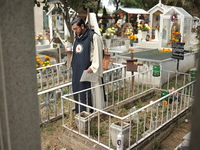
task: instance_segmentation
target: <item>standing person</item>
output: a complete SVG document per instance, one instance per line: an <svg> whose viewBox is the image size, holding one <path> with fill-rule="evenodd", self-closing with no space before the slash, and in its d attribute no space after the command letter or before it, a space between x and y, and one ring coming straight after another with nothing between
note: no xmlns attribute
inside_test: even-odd
<svg viewBox="0 0 200 150"><path fill-rule="evenodd" d="M90 32L92 32L85 23L82 19L78 17L71 21L72 29L74 30L75 34L75 39L73 45L73 51L67 51L70 49L66 48L67 55L68 53L68 58L69 58L67 62L68 68L72 65L72 80L73 92L81 91L82 90L102 84L103 67L102 66L103 57L102 55L103 43L101 39L98 35L94 33L93 36L93 40L91 39ZM94 107L96 108L103 109L105 106L103 90L102 86L98 88L96 88L91 91L82 92L79 94L75 94L74 97L75 100ZM80 82L80 79L84 70L87 70L88 73L94 73L97 77L98 75L98 80L96 83L90 82ZM80 105L80 107L76 103L75 108L76 113L77 113L84 111L88 111L85 109L87 108ZM80 108L80 112L79 109Z"/></svg>

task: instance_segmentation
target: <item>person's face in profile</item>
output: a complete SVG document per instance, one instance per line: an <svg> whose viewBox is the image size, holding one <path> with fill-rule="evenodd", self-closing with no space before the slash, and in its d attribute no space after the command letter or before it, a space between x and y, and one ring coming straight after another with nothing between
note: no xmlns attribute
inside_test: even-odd
<svg viewBox="0 0 200 150"><path fill-rule="evenodd" d="M83 34L84 30L84 25L82 23L81 26L77 26L77 24L73 24L72 26L72 30L76 33L75 34L79 36Z"/></svg>

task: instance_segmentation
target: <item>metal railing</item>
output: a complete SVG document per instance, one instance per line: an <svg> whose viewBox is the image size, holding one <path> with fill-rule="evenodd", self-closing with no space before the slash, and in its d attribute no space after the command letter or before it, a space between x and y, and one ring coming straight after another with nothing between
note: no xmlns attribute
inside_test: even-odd
<svg viewBox="0 0 200 150"><path fill-rule="evenodd" d="M37 75L38 91L40 91L51 88L64 84L71 82L71 76L72 72L71 69L67 69L65 63L59 63L57 64L56 64L48 66L37 68Z"/></svg>
<svg viewBox="0 0 200 150"><path fill-rule="evenodd" d="M72 70L67 68L65 64L66 63L60 63L52 65L43 67L41 67L36 69L37 71L37 77L38 91L40 91L48 89L71 82L72 76ZM115 63L114 63L109 65L109 70L104 71L103 75L104 81L105 82L106 82L121 78L121 77L126 75L124 69L127 66Z"/></svg>
<svg viewBox="0 0 200 150"><path fill-rule="evenodd" d="M50 120L58 118L62 116L64 112L62 112L62 105L66 105L66 103L64 104L61 103L61 96L63 95L72 93L71 72L71 70L66 69L64 65L64 63L59 63L61 64L58 64L46 67L43 67L37 69L39 73L38 76L38 82L39 88L38 97L40 105L41 123L44 123L50 121ZM104 83L119 79L126 76L126 67L127 66L115 63L108 67L110 67L110 69L103 72L103 77ZM42 69L46 68L47 73L43 71L46 71Z"/></svg>
<svg viewBox="0 0 200 150"><path fill-rule="evenodd" d="M100 87L95 87L74 93L64 94L61 99L63 126L64 127L102 146L107 149L116 149L117 143L117 136L120 132L124 137L123 147L128 149L132 148L163 126L175 118L191 106L194 96L193 92L194 86L194 81L191 82L190 75L186 73L175 72L162 70L161 75L164 74L168 76L168 81L158 87L153 84L159 77L152 77L152 70L149 71L138 73L132 76L122 78L114 81L108 82L100 86L105 88L106 103L106 107L102 110L89 106L80 102L80 93L88 91ZM73 111L76 103L79 109L82 106L87 107L86 111L77 114ZM76 93L79 97L79 101L74 101L74 96ZM89 112L93 109L93 113Z"/></svg>

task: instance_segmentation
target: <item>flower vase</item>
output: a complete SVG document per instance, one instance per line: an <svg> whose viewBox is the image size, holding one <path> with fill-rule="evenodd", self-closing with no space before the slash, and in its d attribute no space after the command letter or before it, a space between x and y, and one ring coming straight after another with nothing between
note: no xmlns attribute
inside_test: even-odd
<svg viewBox="0 0 200 150"><path fill-rule="evenodd" d="M106 39L106 46L109 50L110 49L111 41L111 39Z"/></svg>
<svg viewBox="0 0 200 150"><path fill-rule="evenodd" d="M37 45L41 45L41 42L38 42Z"/></svg>
<svg viewBox="0 0 200 150"><path fill-rule="evenodd" d="M130 41L130 39L126 39L128 40L124 40L126 49L129 49Z"/></svg>
<svg viewBox="0 0 200 150"><path fill-rule="evenodd" d="M141 32L142 34L142 41L145 42L146 42L147 31L143 31Z"/></svg>
<svg viewBox="0 0 200 150"><path fill-rule="evenodd" d="M155 41L158 41L159 31L157 28L155 31Z"/></svg>

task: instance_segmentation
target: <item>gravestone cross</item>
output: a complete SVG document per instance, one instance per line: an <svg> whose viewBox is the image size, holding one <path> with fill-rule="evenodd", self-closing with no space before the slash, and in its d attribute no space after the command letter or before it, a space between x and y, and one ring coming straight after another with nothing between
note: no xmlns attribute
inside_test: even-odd
<svg viewBox="0 0 200 150"><path fill-rule="evenodd" d="M131 71L132 75L132 88L134 85L134 76L133 76L135 71L136 73L137 71L138 66L143 66L143 64L138 64L138 60L137 59L133 59L133 53L132 52L130 53L131 59L126 59L127 62L125 63L121 63L127 66L127 71Z"/></svg>

